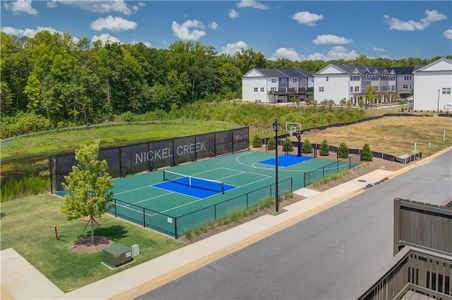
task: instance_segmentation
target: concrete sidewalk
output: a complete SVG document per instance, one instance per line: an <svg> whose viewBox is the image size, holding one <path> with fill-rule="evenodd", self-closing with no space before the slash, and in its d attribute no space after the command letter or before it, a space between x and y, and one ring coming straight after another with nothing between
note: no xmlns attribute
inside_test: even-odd
<svg viewBox="0 0 452 300"><path fill-rule="evenodd" d="M8 258L14 250L10 249L2 251L2 284L15 299L25 299L32 295L36 299L102 299L113 298L122 299L135 297L165 284L231 253L249 245L287 227L292 225L348 199L353 196L363 191L366 185L375 183L391 175L392 171L382 170L377 170L320 193L311 193L314 195L303 200L285 207L283 213L276 215L265 215L195 243L189 245L124 271L65 294L22 258L20 258L33 268L33 277L35 281L21 286L26 281L19 271L15 271L14 264L19 261L18 265L24 265L17 256L10 263ZM14 276L20 276L22 280L14 281ZM39 273L41 278L36 277L35 271ZM4 269L4 264L9 267Z"/></svg>

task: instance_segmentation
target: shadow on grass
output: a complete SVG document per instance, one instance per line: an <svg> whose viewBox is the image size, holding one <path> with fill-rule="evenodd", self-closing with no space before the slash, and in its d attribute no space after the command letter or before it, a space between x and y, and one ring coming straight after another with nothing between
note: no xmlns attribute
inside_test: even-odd
<svg viewBox="0 0 452 300"><path fill-rule="evenodd" d="M0 212L0 219L6 216L7 215L3 212Z"/></svg>
<svg viewBox="0 0 452 300"><path fill-rule="evenodd" d="M95 235L98 236L104 236L109 238L114 241L124 238L128 236L128 232L124 226L120 225L114 225L107 227L103 227L95 229Z"/></svg>

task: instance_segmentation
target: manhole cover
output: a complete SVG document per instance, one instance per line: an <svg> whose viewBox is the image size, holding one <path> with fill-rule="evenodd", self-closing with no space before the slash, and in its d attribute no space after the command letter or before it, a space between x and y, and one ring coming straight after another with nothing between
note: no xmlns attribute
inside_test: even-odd
<svg viewBox="0 0 452 300"><path fill-rule="evenodd" d="M359 182L368 182L365 180L361 179L359 180L357 181Z"/></svg>

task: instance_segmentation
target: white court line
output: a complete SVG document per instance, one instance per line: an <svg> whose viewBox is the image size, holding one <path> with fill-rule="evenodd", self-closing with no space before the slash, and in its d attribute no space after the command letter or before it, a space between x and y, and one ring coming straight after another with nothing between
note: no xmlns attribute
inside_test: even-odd
<svg viewBox="0 0 452 300"><path fill-rule="evenodd" d="M141 187L128 190L116 193L113 194L117 195L134 191L142 189L149 187L150 187L150 185L146 185ZM218 167L213 169L207 170L193 174L193 175L197 175L205 173L216 170L221 169L228 169L226 168Z"/></svg>

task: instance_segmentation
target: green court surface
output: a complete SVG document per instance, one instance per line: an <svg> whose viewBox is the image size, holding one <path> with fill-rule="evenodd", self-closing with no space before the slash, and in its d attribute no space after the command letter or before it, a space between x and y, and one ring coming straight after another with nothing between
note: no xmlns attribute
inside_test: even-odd
<svg viewBox="0 0 452 300"><path fill-rule="evenodd" d="M226 216L235 210L254 206L274 197L275 188L274 167L258 162L274 157L273 153L245 151L239 153L221 156L176 166L166 170L209 180L216 180L236 187L223 193L218 193L202 199L171 191L158 188L151 186L163 182L163 170L149 172L114 180L113 191L116 205L109 210L110 213L120 217L164 233L176 237L195 227ZM327 175L355 166L348 161L336 161L313 158L288 167L279 169L279 194L284 195L311 183Z"/></svg>

